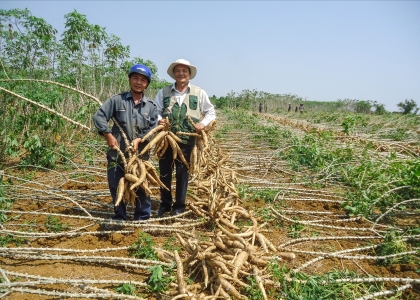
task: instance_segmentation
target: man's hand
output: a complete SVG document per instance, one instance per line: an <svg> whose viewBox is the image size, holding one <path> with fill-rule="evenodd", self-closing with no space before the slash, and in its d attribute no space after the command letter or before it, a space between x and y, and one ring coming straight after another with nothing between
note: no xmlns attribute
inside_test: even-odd
<svg viewBox="0 0 420 300"><path fill-rule="evenodd" d="M197 132L203 131L202 130L206 127L201 123L197 123L196 125L195 123L195 128Z"/></svg>
<svg viewBox="0 0 420 300"><path fill-rule="evenodd" d="M115 149L115 147L119 147L118 141L117 140L112 134L112 133L103 132L103 136L105 137L107 144L111 149Z"/></svg>
<svg viewBox="0 0 420 300"><path fill-rule="evenodd" d="M166 119L162 119L158 121L158 125L164 125L165 127L166 123Z"/></svg>
<svg viewBox="0 0 420 300"><path fill-rule="evenodd" d="M132 141L133 150L136 151L138 150L138 146L141 142L142 140L141 138L137 138Z"/></svg>

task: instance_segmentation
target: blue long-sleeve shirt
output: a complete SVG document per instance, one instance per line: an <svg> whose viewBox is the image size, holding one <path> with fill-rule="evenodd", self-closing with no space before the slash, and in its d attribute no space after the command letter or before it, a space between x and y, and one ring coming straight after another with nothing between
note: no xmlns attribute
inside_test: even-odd
<svg viewBox="0 0 420 300"><path fill-rule="evenodd" d="M115 118L115 119L124 131L129 141L130 142L136 138L142 138L152 129L157 125L158 119L158 115L157 108L154 101L144 96L140 102L136 105L130 92L125 92L113 96L105 102L102 105L94 115L94 122L99 134L110 131L117 140L121 150L124 154L127 148L119 128L114 124L110 130L108 122L111 118ZM117 151L109 149L107 154L114 159L118 156ZM141 142L141 146L145 146L147 142Z"/></svg>

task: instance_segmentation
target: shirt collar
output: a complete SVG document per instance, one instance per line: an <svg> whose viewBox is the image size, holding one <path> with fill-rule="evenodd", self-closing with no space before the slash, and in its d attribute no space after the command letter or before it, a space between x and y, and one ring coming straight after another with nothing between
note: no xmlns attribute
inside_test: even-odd
<svg viewBox="0 0 420 300"><path fill-rule="evenodd" d="M126 97L127 98L133 98L133 97L130 91L128 91ZM141 102L144 102L145 101L145 97L144 92L141 100Z"/></svg>
<svg viewBox="0 0 420 300"><path fill-rule="evenodd" d="M171 86L171 91L175 91L179 92L180 91L176 90L175 85L177 83L173 83L172 88ZM191 85L189 81L188 84L188 88L183 92L186 93L191 87Z"/></svg>

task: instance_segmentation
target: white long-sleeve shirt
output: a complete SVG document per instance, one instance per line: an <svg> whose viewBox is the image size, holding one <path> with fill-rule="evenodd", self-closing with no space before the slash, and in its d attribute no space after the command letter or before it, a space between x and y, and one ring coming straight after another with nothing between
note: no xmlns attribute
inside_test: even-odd
<svg viewBox="0 0 420 300"><path fill-rule="evenodd" d="M200 101L201 114L205 117L199 122L206 126L212 121L216 119L216 113L213 104L211 103L207 94L203 89L201 89L199 102ZM155 103L157 107L158 113L158 120L162 119L162 113L164 108L163 101L163 89L160 89L155 98ZM176 98L179 105L183 103L185 97L189 92L191 86L189 82L187 89L181 94L175 87L175 82L171 88L173 94Z"/></svg>

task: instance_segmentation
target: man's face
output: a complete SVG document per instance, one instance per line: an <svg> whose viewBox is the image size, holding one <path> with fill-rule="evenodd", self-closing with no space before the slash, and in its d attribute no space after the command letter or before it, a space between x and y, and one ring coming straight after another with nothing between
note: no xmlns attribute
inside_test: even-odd
<svg viewBox="0 0 420 300"><path fill-rule="evenodd" d="M141 93L146 89L148 85L148 81L147 77L141 74L137 73L132 73L129 79L129 82L132 93L133 91L135 94L139 94Z"/></svg>
<svg viewBox="0 0 420 300"><path fill-rule="evenodd" d="M173 70L174 72L175 79L178 84L183 84L181 85L188 83L190 78L190 69L185 65L179 64L175 66Z"/></svg>

